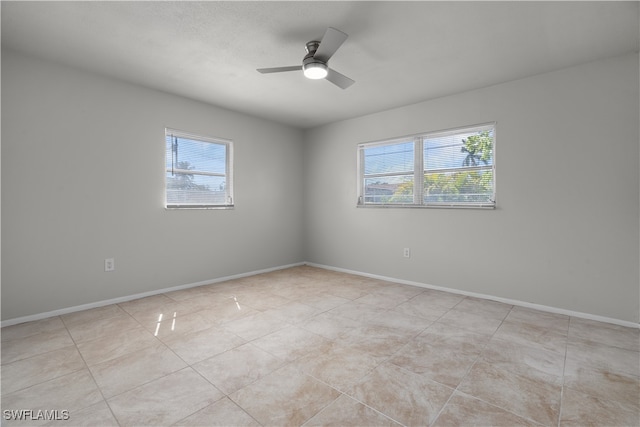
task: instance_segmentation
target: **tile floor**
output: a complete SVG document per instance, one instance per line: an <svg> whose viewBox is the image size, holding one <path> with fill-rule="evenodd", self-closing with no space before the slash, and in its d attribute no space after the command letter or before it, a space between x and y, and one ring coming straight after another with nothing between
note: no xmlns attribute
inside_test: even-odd
<svg viewBox="0 0 640 427"><path fill-rule="evenodd" d="M521 425L570 426L640 426L640 385L639 330L420 288L303 266L171 293L2 328L2 425L131 426L135 425L180 426L209 425L240 426L322 425L395 426ZM6 410L33 410L28 422L9 421ZM58 410L58 421L43 420L36 410Z"/></svg>

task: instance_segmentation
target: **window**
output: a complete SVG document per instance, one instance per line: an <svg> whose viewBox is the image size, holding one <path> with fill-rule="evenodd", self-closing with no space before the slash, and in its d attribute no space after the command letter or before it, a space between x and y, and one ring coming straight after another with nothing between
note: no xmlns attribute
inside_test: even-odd
<svg viewBox="0 0 640 427"><path fill-rule="evenodd" d="M225 140L192 135L182 132L166 128L165 133L166 157L166 199L165 203L167 208L233 208L232 155L232 142Z"/></svg>
<svg viewBox="0 0 640 427"><path fill-rule="evenodd" d="M454 207L474 207L495 208L495 123L477 126L431 133L393 140L362 144L358 145L358 206Z"/></svg>

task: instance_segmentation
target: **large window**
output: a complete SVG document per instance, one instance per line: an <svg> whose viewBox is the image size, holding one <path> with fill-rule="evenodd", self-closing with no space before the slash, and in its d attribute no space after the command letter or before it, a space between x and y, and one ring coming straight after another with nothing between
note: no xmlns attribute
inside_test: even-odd
<svg viewBox="0 0 640 427"><path fill-rule="evenodd" d="M166 158L166 208L233 208L232 155L232 141L193 135L170 129L165 129Z"/></svg>
<svg viewBox="0 0 640 427"><path fill-rule="evenodd" d="M495 207L495 123L426 134L405 138L362 144L358 145L358 206L452 207Z"/></svg>

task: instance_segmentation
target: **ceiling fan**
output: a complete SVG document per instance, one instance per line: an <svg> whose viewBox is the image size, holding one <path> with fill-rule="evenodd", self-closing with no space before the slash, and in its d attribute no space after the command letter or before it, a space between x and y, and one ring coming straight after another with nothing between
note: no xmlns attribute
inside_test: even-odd
<svg viewBox="0 0 640 427"><path fill-rule="evenodd" d="M310 79L326 79L340 88L345 89L352 85L355 81L328 67L328 62L342 44L347 39L348 35L334 28L328 27L321 41L311 41L306 44L307 55L303 58L302 65L256 69L261 73L272 73L294 71L302 70L305 76Z"/></svg>

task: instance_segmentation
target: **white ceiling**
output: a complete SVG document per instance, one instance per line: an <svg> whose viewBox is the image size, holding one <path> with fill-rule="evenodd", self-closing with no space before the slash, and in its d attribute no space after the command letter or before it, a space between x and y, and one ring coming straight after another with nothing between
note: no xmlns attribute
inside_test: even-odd
<svg viewBox="0 0 640 427"><path fill-rule="evenodd" d="M639 51L639 11L637 2L310 2L1 2L2 46L62 62L146 86L302 128L306 128L520 78L607 57ZM332 58L329 66L357 81L345 91L325 81L306 80L301 73L259 74L255 68L298 65L305 54L305 42L320 38L329 25L349 34L349 38Z"/></svg>

